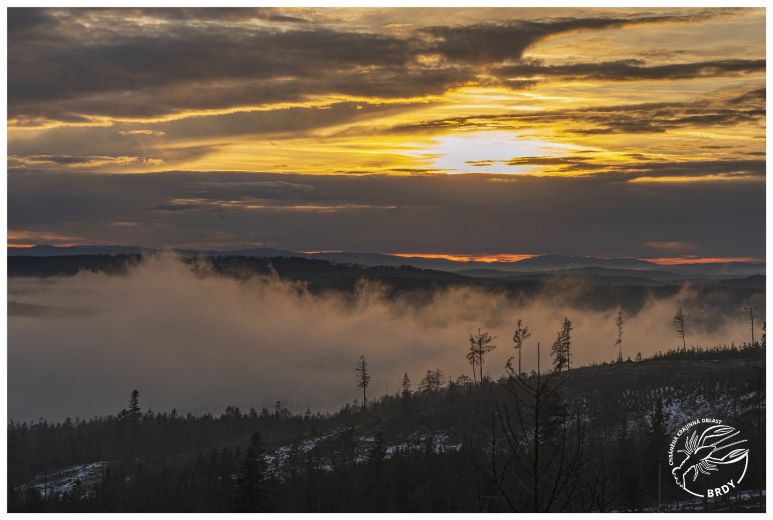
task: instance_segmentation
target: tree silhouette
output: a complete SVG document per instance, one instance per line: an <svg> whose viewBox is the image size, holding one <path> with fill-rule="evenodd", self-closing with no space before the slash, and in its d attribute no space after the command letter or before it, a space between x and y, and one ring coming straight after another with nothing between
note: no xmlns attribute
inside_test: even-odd
<svg viewBox="0 0 773 520"><path fill-rule="evenodd" d="M402 379L401 384L401 396L406 399L410 397L411 393L411 382L409 378L407 373L405 373Z"/></svg>
<svg viewBox="0 0 773 520"><path fill-rule="evenodd" d="M559 390L561 383L554 382L555 372L542 374L540 364L540 346L537 342L537 369L532 375L516 373L510 360L506 365L506 378L501 382L509 398L496 402L492 416L489 470L485 472L511 511L552 512L566 511L587 479L587 464L585 455L586 433L578 411L570 418Z"/></svg>
<svg viewBox="0 0 773 520"><path fill-rule="evenodd" d="M754 323L756 318L759 318L759 315L756 314L753 306L749 306L749 321L751 333L751 344L755 346L755 334Z"/></svg>
<svg viewBox="0 0 773 520"><path fill-rule="evenodd" d="M529 328L522 324L522 320L518 319L514 333L513 338L514 347L518 352L518 373L522 373L521 366L521 352L523 345L524 341L531 336Z"/></svg>
<svg viewBox="0 0 773 520"><path fill-rule="evenodd" d="M476 363L479 368L479 381L483 383L483 371L484 359L487 354L497 347L493 343L494 337L487 332L483 331L479 327L477 334L470 334L469 338L470 344L470 350L467 356L468 361L473 365L473 374L475 365Z"/></svg>
<svg viewBox="0 0 773 520"><path fill-rule="evenodd" d="M561 328L558 333L557 337L552 346L551 351L553 358L553 367L555 371L569 370L570 366L571 346L571 332L573 329L571 321L565 318Z"/></svg>
<svg viewBox="0 0 773 520"><path fill-rule="evenodd" d="M140 417L141 413L141 409L139 405L139 394L138 390L134 389L131 393L129 401L128 415L131 420L136 420Z"/></svg>
<svg viewBox="0 0 773 520"><path fill-rule="evenodd" d="M681 336L683 343L683 351L687 351L686 350L685 325L686 317L683 312L682 308L680 307L674 317L673 320L677 333Z"/></svg>
<svg viewBox="0 0 773 520"><path fill-rule="evenodd" d="M438 391L442 388L443 375L440 369L434 370L428 370L424 378L420 382L418 389L423 392L429 392Z"/></svg>
<svg viewBox="0 0 773 520"><path fill-rule="evenodd" d="M618 354L617 363L623 363L622 342L623 326L624 322L622 310L620 310L617 315L615 322L617 329L617 337L615 345L618 346Z"/></svg>
<svg viewBox="0 0 773 520"><path fill-rule="evenodd" d="M469 342L471 343L470 348L466 356L468 363L472 366L473 380L474 383L477 383L477 374L476 370L477 360L477 354L471 337Z"/></svg>
<svg viewBox="0 0 773 520"><path fill-rule="evenodd" d="M234 508L236 512L264 512L269 510L267 493L264 473L265 465L263 457L264 451L261 434L256 431L251 435L247 451L243 460L241 470L237 477L234 498Z"/></svg>
<svg viewBox="0 0 773 520"><path fill-rule="evenodd" d="M468 386L472 384L472 379L468 376L464 374L463 374L456 378L456 384L460 386Z"/></svg>
<svg viewBox="0 0 773 520"><path fill-rule="evenodd" d="M368 371L368 364L363 354L357 362L356 369L357 379L358 383L358 387L362 388L363 392L363 408L367 403L366 391L370 381L370 377Z"/></svg>

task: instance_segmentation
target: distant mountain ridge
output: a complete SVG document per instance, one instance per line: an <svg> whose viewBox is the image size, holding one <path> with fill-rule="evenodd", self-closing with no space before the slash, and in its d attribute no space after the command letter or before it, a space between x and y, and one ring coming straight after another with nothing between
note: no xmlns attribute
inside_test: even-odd
<svg viewBox="0 0 773 520"><path fill-rule="evenodd" d="M663 266L644 260L632 258L609 258L560 255L539 255L518 261L502 262L460 261L441 258L407 257L383 253L337 252L306 253L279 249L258 247L229 250L185 249L170 249L184 256L241 256L270 258L277 257L293 257L319 259L337 263L358 264L369 266L406 266L460 273L467 276L493 278L532 273L567 272L598 271L593 274L631 275L645 271L662 279L683 278L687 276L718 277L765 275L765 262L743 262L669 265ZM37 245L29 248L8 247L8 256L130 255L135 254L146 254L163 251L159 249L117 245L85 245L67 246Z"/></svg>

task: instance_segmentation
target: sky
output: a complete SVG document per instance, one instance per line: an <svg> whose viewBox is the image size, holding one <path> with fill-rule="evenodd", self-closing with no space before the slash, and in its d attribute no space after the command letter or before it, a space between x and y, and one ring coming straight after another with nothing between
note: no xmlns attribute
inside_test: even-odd
<svg viewBox="0 0 773 520"><path fill-rule="evenodd" d="M763 9L427 9L252 8L248 9L10 9L8 13L8 245L128 244L155 247L235 248L260 246L307 251L354 251L480 257L549 254L666 259L764 259L765 171L765 15Z"/></svg>

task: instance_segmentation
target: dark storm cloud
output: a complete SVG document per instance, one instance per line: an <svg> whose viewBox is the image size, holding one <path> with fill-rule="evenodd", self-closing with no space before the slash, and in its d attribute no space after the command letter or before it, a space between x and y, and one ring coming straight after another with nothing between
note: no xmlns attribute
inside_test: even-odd
<svg viewBox="0 0 773 520"><path fill-rule="evenodd" d="M651 23L690 22L721 15L724 11L700 11L693 14L553 19L423 28L406 35L366 33L307 24L277 10L123 9L101 10L9 9L9 115L23 125L47 119L69 122L88 120L88 116L121 117L156 117L183 111L298 101L313 95L336 94L390 98L431 95L476 79L484 67L519 61L527 47L549 36L575 31ZM693 73L701 75L730 64L692 66ZM441 63L423 65L420 57L433 54L442 57ZM245 23L251 20L288 22L280 25ZM485 71L494 78L509 73L507 69ZM689 74L690 64L673 69L681 75ZM512 87L525 88L533 81L510 82ZM158 20L159 24L143 24L140 15Z"/></svg>
<svg viewBox="0 0 773 520"><path fill-rule="evenodd" d="M651 249L643 244L655 242L685 242L696 245L696 254L704 256L739 256L764 257L764 184L745 181L635 184L628 181L643 172L602 174L578 178L541 178L525 176L431 175L407 177L387 176L320 176L183 172L142 175L39 173L28 171L9 175L9 230L59 234L87 242L103 242L158 246L190 245L243 246L252 242L292 249L396 251L519 252L651 256ZM662 174L696 175L745 168L762 173L762 162L720 164L694 162L683 166L663 166ZM134 225L110 227L108 223L130 222ZM654 166L645 176L659 175Z"/></svg>

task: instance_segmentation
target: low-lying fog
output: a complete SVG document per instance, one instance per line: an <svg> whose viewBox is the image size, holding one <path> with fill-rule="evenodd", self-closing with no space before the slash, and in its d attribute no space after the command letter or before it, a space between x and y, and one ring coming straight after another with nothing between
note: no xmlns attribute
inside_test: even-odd
<svg viewBox="0 0 773 520"><path fill-rule="evenodd" d="M44 279L10 278L8 298L24 311L9 313L8 391L9 419L19 420L88 417L121 411L134 387L140 391L142 409L221 412L227 404L260 408L280 400L292 409L332 409L362 396L355 383L355 361L364 353L371 368L370 395L395 392L405 371L415 386L428 369L440 368L446 376L472 375L465 358L469 333L481 326L495 335L498 348L487 357L484 368L493 377L501 376L506 359L514 354L511 338L515 321L521 317L533 332L523 351L524 370L534 368L536 342L541 342L544 361L565 315L573 322L573 365L615 359L615 309L593 312L565 304L554 293L519 302L481 290L452 288L438 292L429 305L417 307L404 301L386 298L377 285L362 285L353 301L341 295L311 295L295 283L257 277L246 283L217 276L199 276L169 254L150 259L127 276L83 273L73 277ZM687 315L688 344L711 345L747 341L750 333L741 308L731 314L696 298L688 286L672 298L647 301L640 313L626 318L623 342L625 356L648 355L680 344L672 325L673 314L682 305ZM753 303L763 310L764 294L756 294Z"/></svg>

